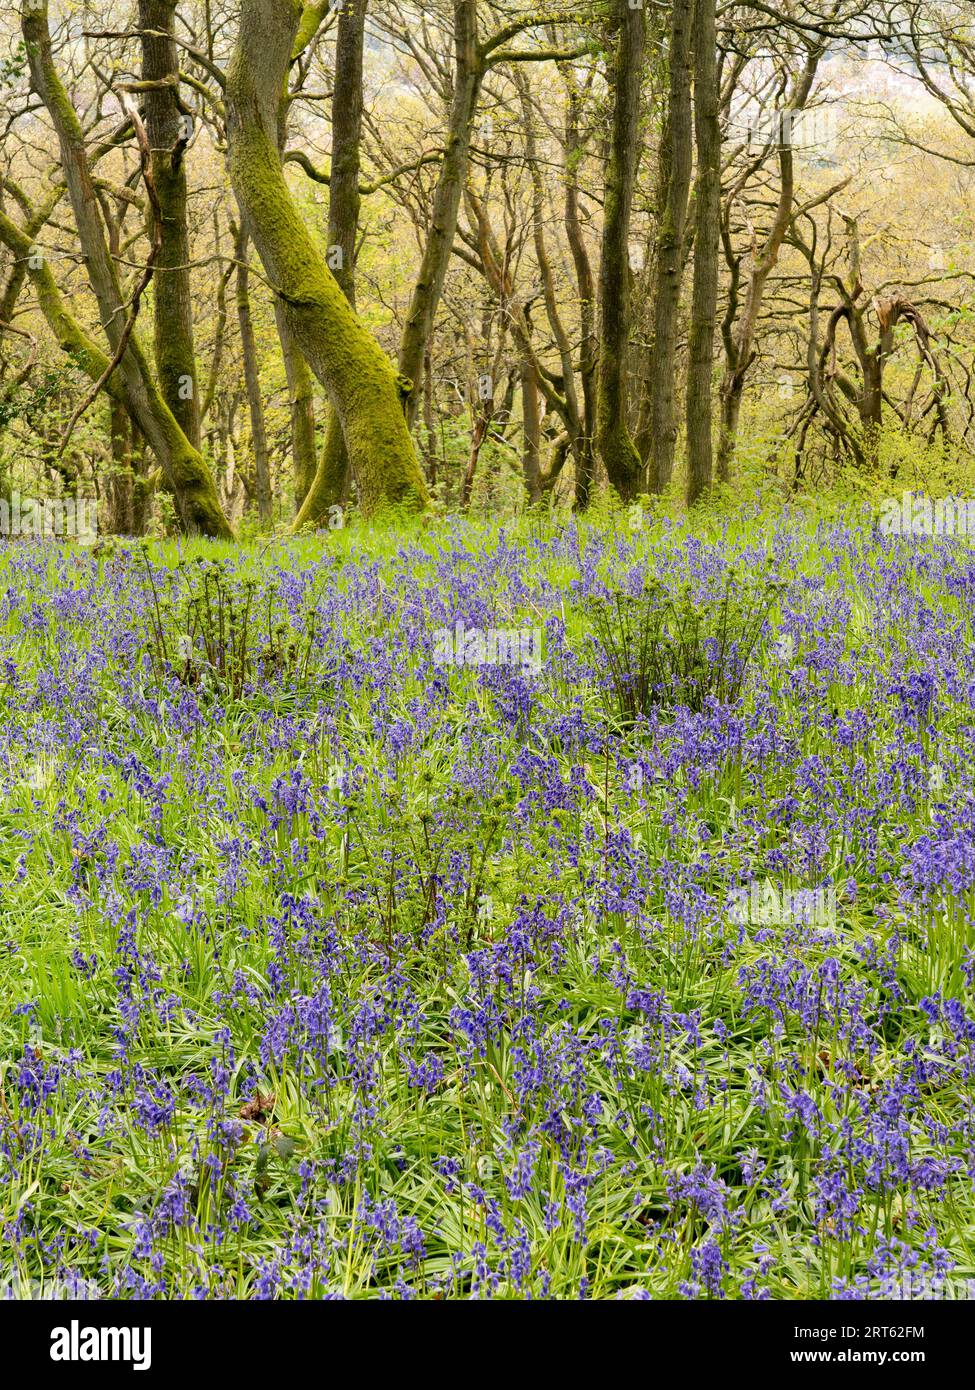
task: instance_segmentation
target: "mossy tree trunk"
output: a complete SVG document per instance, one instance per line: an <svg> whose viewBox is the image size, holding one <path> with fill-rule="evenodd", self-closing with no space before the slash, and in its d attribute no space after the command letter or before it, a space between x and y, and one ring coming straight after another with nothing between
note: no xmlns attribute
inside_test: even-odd
<svg viewBox="0 0 975 1390"><path fill-rule="evenodd" d="M296 518L301 515L303 506L314 483L318 469L317 453L314 375L296 343L289 328L282 301L275 299L275 319L288 387ZM320 5L306 5L293 43L291 57L293 62L316 39L328 6ZM279 149L283 157L287 137L289 104L288 92L283 90L279 107L278 132Z"/></svg>
<svg viewBox="0 0 975 1390"><path fill-rule="evenodd" d="M10 330L18 301L28 277L28 258L17 254L1 237L0 244L5 245L12 254L12 262L0 293L0 347L2 347L4 335ZM61 189L50 192L42 203L36 207L30 205L26 193L17 185L3 179L0 183L0 212L5 211L4 200L5 187L9 186L15 193L15 198L27 215L23 230L23 235L27 246L31 247L53 213L61 195Z"/></svg>
<svg viewBox="0 0 975 1390"><path fill-rule="evenodd" d="M58 345L91 380L99 380L110 365L110 360L98 345L91 340L66 307L46 259L32 257L33 240L0 209L0 241L11 250L23 264L29 267L28 273L40 308ZM112 398L124 403L125 397L118 371L107 379L105 390Z"/></svg>
<svg viewBox="0 0 975 1390"><path fill-rule="evenodd" d="M363 59L366 0L348 0L338 17L331 116L332 150L329 179L328 255L335 279L354 310L355 306L355 258L360 206L359 180L363 98ZM330 509L344 502L349 490L349 455L341 429L330 417L326 425L325 440L313 483L295 522L296 527L323 521Z"/></svg>
<svg viewBox="0 0 975 1390"><path fill-rule="evenodd" d="M82 128L55 67L48 25L47 0L35 0L23 11L22 24L33 86L48 111L59 145L61 163L89 281L112 354L104 363L103 371L120 353L115 379L133 423L141 430L158 460L168 489L173 493L179 515L186 530L229 539L234 535L219 505L214 484L201 455L186 436L162 396L134 327L125 340L129 310L107 242L87 156ZM52 278L39 286L45 313L57 317L70 336L77 336L77 326L64 312ZM85 345L85 357L92 362L90 342Z"/></svg>
<svg viewBox="0 0 975 1390"><path fill-rule="evenodd" d="M639 103L647 19L642 8L630 8L628 0L612 0L611 12L614 49L607 73L612 121L605 175L604 219L599 284L600 316L600 352L597 388L596 442L611 484L622 499L633 499L640 491L642 475L641 458L629 433L625 369L630 327L630 273L628 249L631 209L638 157Z"/></svg>
<svg viewBox="0 0 975 1390"><path fill-rule="evenodd" d="M676 397L677 328L685 260L685 235L693 159L693 135L691 101L691 34L695 0L673 0L668 55L668 107L661 151L661 183L664 193L663 210L657 238L654 278L648 479L649 491L662 492L671 481L678 433Z"/></svg>
<svg viewBox="0 0 975 1390"><path fill-rule="evenodd" d="M139 0L146 131L151 151L152 172L160 207L160 242L154 270L154 353L160 392L187 439L196 449L200 446L201 422L194 340L192 290L190 272L191 252L187 218L187 185L184 156L192 131L189 114L180 102L178 51L174 40L176 0Z"/></svg>
<svg viewBox="0 0 975 1390"><path fill-rule="evenodd" d="M120 402L109 398L110 416L110 442L112 462L107 489L109 504L109 530L112 534L125 535L135 534L134 481L132 462L132 437L131 426L127 412Z"/></svg>
<svg viewBox="0 0 975 1390"><path fill-rule="evenodd" d="M688 473L687 500L690 506L710 490L713 476L712 391L718 288L718 265L720 236L721 148L716 40L716 0L697 0L694 27L694 120L697 163L693 281L686 408Z"/></svg>
<svg viewBox="0 0 975 1390"><path fill-rule="evenodd" d="M341 425L365 512L374 512L391 503L422 510L427 504L426 490L405 419L394 369L370 333L362 326L297 211L282 172L278 127L280 100L302 7L294 0L242 0L238 41L227 75L226 100L229 163L233 187L247 227L296 344L326 390Z"/></svg>

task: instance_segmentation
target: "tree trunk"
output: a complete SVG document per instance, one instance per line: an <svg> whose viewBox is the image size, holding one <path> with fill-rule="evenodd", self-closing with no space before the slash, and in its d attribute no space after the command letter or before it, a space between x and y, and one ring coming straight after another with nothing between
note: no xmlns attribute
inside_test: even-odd
<svg viewBox="0 0 975 1390"><path fill-rule="evenodd" d="M241 342L245 383L249 409L256 495L260 524L266 527L272 523L272 501L269 458L256 342L251 311L249 291L248 238L244 229L238 229L235 236L236 286L236 303Z"/></svg>
<svg viewBox="0 0 975 1390"><path fill-rule="evenodd" d="M733 370L722 384L720 403L719 440L718 451L718 476L721 481L728 481L730 477L730 465L735 451L738 434L741 407L744 390L745 374Z"/></svg>
<svg viewBox="0 0 975 1390"><path fill-rule="evenodd" d="M593 435L596 417L597 373L599 350L596 330L595 291L591 264L580 220L578 172L583 146L579 130L580 98L569 69L567 74L568 94L565 134L566 183L565 188L565 226L575 271L579 300L580 372L583 401L582 433L576 467L574 506L576 510L585 510L589 503L595 468Z"/></svg>
<svg viewBox="0 0 975 1390"><path fill-rule="evenodd" d="M108 527L110 534L129 535L134 533L134 480L132 468L131 433L129 418L122 403L110 399L110 440L112 460L108 481L109 516Z"/></svg>
<svg viewBox="0 0 975 1390"><path fill-rule="evenodd" d="M275 318L288 387L290 427L296 515L300 512L317 473L314 376L293 340L284 315L281 301L275 300Z"/></svg>
<svg viewBox="0 0 975 1390"><path fill-rule="evenodd" d="M238 41L227 75L226 97L229 162L232 182L245 221L299 350L322 383L339 418L365 512L375 512L388 504L402 503L412 510L427 506L426 491L405 418L395 373L376 341L357 318L296 209L283 176L278 140L279 104L301 8L295 0L242 0Z"/></svg>
<svg viewBox="0 0 975 1390"><path fill-rule="evenodd" d="M207 422L211 417L220 384L227 325L227 285L233 272L233 265L228 263L216 279L216 307L212 349L209 366L207 387L200 408L201 430L205 430L205 437L209 440L213 432L213 427L206 429ZM222 258L223 250L220 219L215 211L213 221L213 237L214 253Z"/></svg>
<svg viewBox="0 0 975 1390"><path fill-rule="evenodd" d="M530 504L538 504L543 497L540 456L541 434L538 386L533 366L530 362L523 362L521 369L522 406L523 424L523 475Z"/></svg>
<svg viewBox="0 0 975 1390"><path fill-rule="evenodd" d="M629 433L625 366L629 342L630 314L630 272L628 250L631 207L638 160L639 104L645 37L645 15L642 8L631 8L626 0L612 0L616 46L608 75L612 113L612 125L605 177L605 196L600 277L601 334L597 390L596 439L610 482L622 499L630 500L640 492L642 469L640 457Z"/></svg>
<svg viewBox="0 0 975 1390"><path fill-rule="evenodd" d="M661 155L663 166L661 182L665 190L662 218L657 237L653 313L650 410L649 491L662 493L671 482L678 432L675 383L676 375L678 320L685 259L686 224L693 158L693 135L691 105L691 36L695 0L673 0L669 46L669 102Z"/></svg>
<svg viewBox="0 0 975 1390"><path fill-rule="evenodd" d="M455 54L452 97L446 143L433 202L430 228L407 315L399 353L399 370L406 396L406 413L411 426L415 415L423 363L452 252L469 159L471 124L475 113L483 75L483 66L477 45L476 0L453 0Z"/></svg>
<svg viewBox="0 0 975 1390"><path fill-rule="evenodd" d="M144 439L137 427L130 422L130 455L132 474L132 535L140 537L145 535L151 516L155 484L146 461Z"/></svg>
<svg viewBox="0 0 975 1390"><path fill-rule="evenodd" d="M697 155L694 262L686 409L688 470L687 499L690 506L710 490L713 473L712 412L712 382L717 305L720 228L720 160L721 150L716 43L716 0L697 0L694 29L694 120Z"/></svg>
<svg viewBox="0 0 975 1390"><path fill-rule="evenodd" d="M436 414L434 400L434 382L432 360L429 350L425 355L423 381L423 406L424 428L426 436L426 456L427 482L432 491L437 488L437 480L438 450L436 436Z"/></svg>
<svg viewBox="0 0 975 1390"><path fill-rule="evenodd" d="M295 518L299 515L314 482L318 467L316 455L317 448L314 376L293 338L285 316L283 303L277 297L274 304L275 318L289 393L289 415L295 500ZM295 59L315 38L324 17L324 9L306 6L292 48L291 59ZM289 103L286 92L282 90L279 108L277 132L279 151L283 156L287 136Z"/></svg>
<svg viewBox="0 0 975 1390"><path fill-rule="evenodd" d="M363 51L367 0L348 0L338 19L331 115L332 152L329 179L328 255L333 274L350 305L355 309L355 280L354 269L360 205L359 185L361 133L363 109ZM330 509L342 503L349 490L349 456L342 433L329 418L326 425L325 441L313 481L295 522L296 527L322 522Z"/></svg>
<svg viewBox="0 0 975 1390"><path fill-rule="evenodd" d="M189 269L191 254L187 218L187 185L183 156L190 134L189 117L180 110L178 52L174 41L176 0L139 0L143 80L156 85L145 90L145 125L151 151L151 167L161 212L160 243L154 270L154 356L161 395L190 443L200 449L201 423L194 343L192 288Z"/></svg>

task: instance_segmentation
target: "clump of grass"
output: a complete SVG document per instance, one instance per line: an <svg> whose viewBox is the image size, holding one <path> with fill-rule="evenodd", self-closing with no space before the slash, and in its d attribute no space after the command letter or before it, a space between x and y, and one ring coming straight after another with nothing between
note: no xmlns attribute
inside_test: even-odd
<svg viewBox="0 0 975 1390"><path fill-rule="evenodd" d="M740 697L762 631L783 586L772 579L743 580L729 568L719 599L695 603L688 584L674 597L660 580L647 581L641 594L633 597L616 588L608 597L591 601L589 616L599 658L605 663L608 679L606 692L613 713L624 727L630 727L653 708L685 707L699 712L712 700L731 705Z"/></svg>

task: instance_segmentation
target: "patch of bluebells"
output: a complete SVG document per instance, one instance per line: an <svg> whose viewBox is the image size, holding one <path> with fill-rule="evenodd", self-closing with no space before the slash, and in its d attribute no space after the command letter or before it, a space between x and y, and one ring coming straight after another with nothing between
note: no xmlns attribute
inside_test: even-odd
<svg viewBox="0 0 975 1390"><path fill-rule="evenodd" d="M144 565L169 600L188 591L197 561L97 559L24 544L3 553L0 635L17 704L0 762L10 819L2 973L6 1069L0 1123L0 1232L17 1265L43 1278L93 1281L109 1297L860 1298L901 1278L943 1283L964 1260L975 1187L974 794L975 654L955 633L975 590L975 559L962 547L884 548L872 530L793 517L762 535L732 528L699 537L670 524L641 533L572 522L543 531L446 523L393 546L335 556L335 537L298 542L262 569L243 552L228 562L227 581L299 640L316 619L307 675L289 682L268 665L232 709L203 685L154 676L144 650L150 601ZM761 579L768 550L789 581L737 705L649 709L635 727L622 727L607 706L606 675L584 635L588 600L658 581L701 600L720 594L730 566ZM432 632L455 625L544 629L542 669L444 667L433 660ZM765 883L835 889L836 921L740 921L727 910L735 889ZM792 639L787 661L770 644L780 633ZM853 612L871 640L854 640Z"/></svg>

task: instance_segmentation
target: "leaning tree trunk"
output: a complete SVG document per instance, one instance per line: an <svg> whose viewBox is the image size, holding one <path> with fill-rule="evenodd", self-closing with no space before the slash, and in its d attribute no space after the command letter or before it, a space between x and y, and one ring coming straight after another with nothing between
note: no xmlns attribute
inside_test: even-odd
<svg viewBox="0 0 975 1390"><path fill-rule="evenodd" d="M355 306L354 264L360 205L359 185L361 134L363 110L363 51L367 0L348 0L338 19L332 104L332 153L329 177L328 255L334 278L354 310ZM347 494L349 479L349 455L339 422L328 419L325 439L315 476L295 520L295 529L322 521L332 508L342 503Z"/></svg>
<svg viewBox="0 0 975 1390"><path fill-rule="evenodd" d="M717 308L720 229L720 159L721 149L716 42L716 0L697 0L694 29L694 119L697 154L694 261L686 408L688 470L687 499L690 506L710 490L713 472L712 414L712 381Z"/></svg>
<svg viewBox="0 0 975 1390"><path fill-rule="evenodd" d="M426 508L427 494L409 432L393 367L352 309L295 207L282 171L277 128L280 97L302 8L295 0L242 0L238 42L227 74L226 97L228 148L231 179L242 214L299 350L325 388L341 425L364 511L374 512L389 504L401 503L411 509Z"/></svg>
<svg viewBox="0 0 975 1390"><path fill-rule="evenodd" d="M633 498L640 492L642 468L640 456L629 433L625 368L630 328L630 275L628 251L630 217L638 157L639 102L645 39L645 16L642 8L630 8L627 0L612 0L617 44L609 72L612 126L605 178L605 199L600 274L601 338L597 388L596 441L611 484L624 501Z"/></svg>
<svg viewBox="0 0 975 1390"><path fill-rule="evenodd" d="M154 353L160 392L187 439L198 450L201 436L201 416L198 396L190 268L191 256L187 217L187 183L183 156L191 133L190 118L180 107L178 50L174 41L176 0L139 0L146 131L150 147L152 172L160 207L159 247L154 270Z"/></svg>
<svg viewBox="0 0 975 1390"><path fill-rule="evenodd" d="M129 309L107 244L86 152L83 129L54 65L48 23L47 0L34 0L23 11L22 23L33 85L49 113L59 145L61 164L87 273L113 357L104 366L119 358L113 378L134 424L142 431L160 464L167 487L173 493L181 520L186 530L230 539L234 535L219 505L213 481L202 457L186 436L162 396L134 329L129 330ZM42 283L46 313L60 318L67 328L69 319L52 284ZM98 357L86 340L83 353L90 375Z"/></svg>
<svg viewBox="0 0 975 1390"><path fill-rule="evenodd" d="M294 341L285 316L282 302L276 298L274 305L275 319L288 388L292 458L295 498L295 516L299 514L314 481L317 469L314 375ZM325 7L320 4L305 6L292 47L291 60L295 61L314 40L324 19ZM285 86L280 95L277 134L279 150L283 157L288 131L289 95Z"/></svg>
<svg viewBox="0 0 975 1390"><path fill-rule="evenodd" d="M673 0L669 48L669 102L661 156L664 165L662 183L666 192L658 235L653 302L653 327L650 401L649 489L653 492L663 492L671 481L678 433L675 383L676 371L678 318L685 259L685 238L693 154L693 135L691 105L691 34L695 0Z"/></svg>

